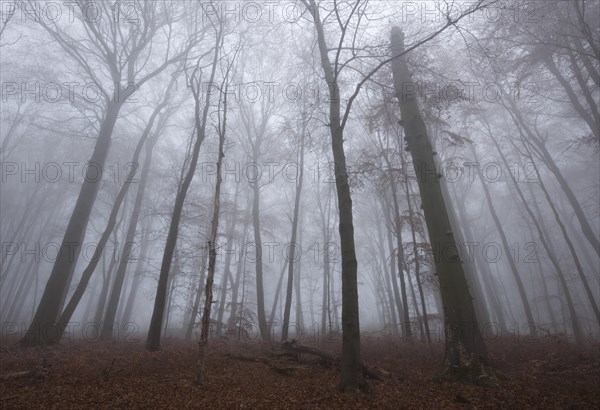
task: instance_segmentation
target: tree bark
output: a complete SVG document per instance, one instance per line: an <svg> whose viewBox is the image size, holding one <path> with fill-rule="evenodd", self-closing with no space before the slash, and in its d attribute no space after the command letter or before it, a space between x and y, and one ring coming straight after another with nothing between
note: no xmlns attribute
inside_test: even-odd
<svg viewBox="0 0 600 410"><path fill-rule="evenodd" d="M339 226L342 266L342 330L343 334L342 347L341 378L338 388L345 392L362 390L366 391L370 390L362 372L360 345L360 333L357 276L357 263L354 239L354 228L352 210L352 202L348 179L346 160L344 149L344 131L342 127L340 108L341 100L339 86L328 55L329 49L327 45L319 10L314 0L310 0L309 11L312 15L317 33L317 39L321 60L321 64L329 90L329 124L334 163L335 182L338 200Z"/></svg>
<svg viewBox="0 0 600 410"><path fill-rule="evenodd" d="M66 230L54 265L32 322L27 332L20 342L22 346L46 345L56 341L59 336L60 332L55 335L50 334L49 328L55 325L67 295L68 290L84 239L87 226L96 197L101 184L97 173L103 170L110 146L112 134L122 104L109 101L100 128L98 137L89 163L94 165L87 168L85 178Z"/></svg>
<svg viewBox="0 0 600 410"><path fill-rule="evenodd" d="M192 80L192 89L195 101L195 123L196 137L188 170L177 193L163 256L156 294L155 301L146 343L146 349L150 351L160 350L161 328L165 307L167 291L167 285L170 268L179 233L179 224L188 190L194 176L197 165L200 149L206 135L207 119L210 107L211 92L207 92L201 119L200 114L200 84L194 84L200 80ZM219 51L222 44L222 24L216 31L214 55L208 84L212 84L214 80L219 56Z"/></svg>
<svg viewBox="0 0 600 410"><path fill-rule="evenodd" d="M220 194L222 179L221 172L224 154L225 126L225 118L223 128L219 133L219 144L216 181L210 239L208 243L209 253L208 270L206 279L205 294L205 298L201 326L201 334L199 344L199 348L198 365L196 379L196 384L203 385L207 383L205 366L206 358L205 354L208 341L209 326L213 296L213 285L216 266L216 242L218 230L220 203ZM227 94L225 91L224 108L225 112L224 116L226 116L227 98Z"/></svg>
<svg viewBox="0 0 600 410"><path fill-rule="evenodd" d="M407 144L410 151L417 178L429 235L433 247L444 250L450 249L448 257L436 257L435 262L444 308L446 335L446 344L444 364L440 378L458 379L479 383L488 383L492 381L485 368L487 364L487 353L477 321L470 292L457 249L441 189L432 147L414 94L407 93L405 86L414 85L404 57L393 59L392 66L395 90L400 104L401 116L405 131ZM392 56L400 56L404 50L404 35L398 27L393 27L391 35Z"/></svg>

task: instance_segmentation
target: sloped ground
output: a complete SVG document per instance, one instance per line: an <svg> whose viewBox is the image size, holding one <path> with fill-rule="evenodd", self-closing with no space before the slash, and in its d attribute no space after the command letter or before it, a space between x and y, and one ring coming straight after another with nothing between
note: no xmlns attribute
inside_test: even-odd
<svg viewBox="0 0 600 410"><path fill-rule="evenodd" d="M385 338L364 338L363 343L364 363L384 376L383 380L368 380L375 393L369 395L342 394L334 390L339 377L338 369L320 366L317 359L306 354L300 364L284 358L264 360L269 348L255 344L238 345L232 342L212 341L207 363L209 384L201 389L193 385L197 348L195 344L166 338L160 352L145 352L142 339L136 343L73 343L45 348L21 349L8 343L3 344L0 354L0 378L7 379L0 382L0 408L121 408L302 409L365 409L369 408L396 409L600 409L600 357L598 347L583 349L556 339L543 339L533 342L506 340L488 344L492 362L502 375L498 389L451 383L438 384L431 379L442 359L442 344L430 348L420 344L412 345ZM318 347L331 352L340 346L330 343ZM33 371L29 376L15 377L16 372ZM264 359L254 362L247 358Z"/></svg>

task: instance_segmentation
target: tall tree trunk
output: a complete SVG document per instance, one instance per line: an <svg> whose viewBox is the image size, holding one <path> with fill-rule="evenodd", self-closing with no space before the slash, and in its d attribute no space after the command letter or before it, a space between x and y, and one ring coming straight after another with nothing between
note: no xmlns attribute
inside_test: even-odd
<svg viewBox="0 0 600 410"><path fill-rule="evenodd" d="M551 248L549 239L532 210L516 180L513 178L513 185L525 209L529 215L531 220L536 228L540 240L556 272L564 291L571 318L575 338L578 343L582 343L583 337L578 318L563 271L555 254ZM508 162L497 141L493 138L489 123L486 122L489 136L506 168L510 170ZM546 285L543 276L542 279L545 292L547 293ZM470 148L474 153L474 147ZM535 196L533 201L535 204Z"/></svg>
<svg viewBox="0 0 600 410"><path fill-rule="evenodd" d="M123 217L117 221L118 214L129 190L133 183L132 175L128 175L127 179L123 183L114 202L108 219L106 228L103 232L96 248L96 253L84 270L80 281L75 291L61 315L58 321L61 336L66 325L70 320L75 310L79 304L85 292L112 231L118 228L122 221ZM168 101L165 99L155 110L151 116L136 146L131 162L135 164L139 163L139 157L142 149L152 129L155 120L159 113ZM123 250L124 254L120 262L126 267L131 258L130 249L133 244L133 237L130 237L129 230ZM110 331L105 332L103 330L101 338L108 339L112 338L113 330L111 325ZM139 198L141 207L141 197L136 197L132 219L136 216L136 206ZM147 177L148 170L145 168L143 172L142 178ZM140 184L138 191L142 189L145 182L145 178ZM112 298L108 303L108 310L111 309ZM154 136L153 139L155 143L157 136ZM112 286L119 286L117 282ZM130 228L133 221L130 219ZM137 214L139 214L139 207L137 208ZM119 246L115 241L115 247ZM118 271L117 272L117 281L118 281ZM173 80L171 86L175 83Z"/></svg>
<svg viewBox="0 0 600 410"><path fill-rule="evenodd" d="M388 221L388 227L386 235L387 237L387 243L390 254L390 271L392 287L394 295L395 303L396 308L397 308L399 324L403 334L405 334L405 318L404 320L405 312L404 307L407 302L405 298L401 299L397 281L397 277L400 276L400 280L404 282L403 265L400 265L396 270L396 253L393 245L392 234L392 230L395 229L390 217L389 203L385 200L385 208L382 201L382 210Z"/></svg>
<svg viewBox="0 0 600 410"><path fill-rule="evenodd" d="M330 261L323 257L323 280L322 284L323 288L322 298L321 321L321 333L322 337L326 337L329 324L329 330L331 330L331 316L330 301L331 297L330 290ZM331 202L331 188L328 184L327 201L327 209L326 213L322 206L320 192L317 192L316 198L321 222L321 229L324 247L329 243L330 237L330 230ZM318 251L320 255L320 249Z"/></svg>
<svg viewBox="0 0 600 410"><path fill-rule="evenodd" d="M271 312L269 316L269 323L270 325L274 324L275 316L280 295L284 276L288 266L289 260L286 258L279 277L273 302Z"/></svg>
<svg viewBox="0 0 600 410"><path fill-rule="evenodd" d="M482 186L490 213L500 236L504 252L508 261L510 269L516 284L523 306L528 326L530 327L529 332L532 336L536 334L535 323L527 294L518 270L512 253L502 224L496 212L496 210L487 185L485 181L480 167L478 165L476 168L478 178ZM479 160L475 148L471 145L469 145L475 163L479 164Z"/></svg>
<svg viewBox="0 0 600 410"><path fill-rule="evenodd" d="M184 340L188 341L192 339L193 330L197 320L200 303L203 292L203 286L205 283L208 254L206 250L202 251L200 269L200 276L198 285L195 296L189 321L186 325L187 326L185 335Z"/></svg>
<svg viewBox="0 0 600 410"><path fill-rule="evenodd" d="M415 260L415 278L417 285L420 298L425 336L428 344L431 344L431 339L428 321L427 318L427 311L424 294L420 277L420 264L418 248L416 240L415 225L416 221L412 206L410 185L407 177L405 179L405 184L409 214L412 239L413 248L413 252ZM402 168L406 169L404 164ZM403 163L405 162L402 156Z"/></svg>
<svg viewBox="0 0 600 410"><path fill-rule="evenodd" d="M27 269L25 270L23 275L12 300L12 303L8 304L7 314L2 322L17 321L23 307L24 296L30 288L38 273L39 267L39 263L32 261ZM35 305L31 308L35 310ZM36 268L34 273L34 266Z"/></svg>
<svg viewBox="0 0 600 410"><path fill-rule="evenodd" d="M146 349L150 351L160 350L161 328L166 302L168 277L178 237L180 221L186 196L196 170L200 149L206 135L206 128L208 115L210 108L211 92L207 91L202 112L202 118L200 118L200 105L202 99L200 85L197 79L192 81L192 89L195 101L195 125L196 137L188 170L177 193L164 251L153 310L146 342ZM219 56L219 51L222 44L222 25L220 25L216 34L215 45L210 77L207 84L213 84Z"/></svg>
<svg viewBox="0 0 600 410"><path fill-rule="evenodd" d="M233 214L229 219L227 223L226 239L228 242L225 246L227 255L226 258L220 288L221 294L220 292L219 306L216 319L219 324L218 329L219 335L221 335L222 326L226 303L228 284L230 281L232 288L234 284L234 280L231 271L231 264L232 258L235 253L231 248L229 241L234 241L235 228L237 221L237 214L240 184L236 184L236 188L234 196L233 210Z"/></svg>
<svg viewBox="0 0 600 410"><path fill-rule="evenodd" d="M393 334L397 336L399 334L397 317L396 312L396 300L394 299L393 286L390 279L390 273L386 262L387 258L385 256L385 246L381 226L382 225L379 220L376 225L378 242L376 247L379 251L379 255L382 265L382 273L384 276L385 285L389 302L391 314L391 321ZM390 259L394 261L393 255L390 255ZM391 279L394 280L393 273ZM397 290L397 284L396 286L396 292Z"/></svg>
<svg viewBox="0 0 600 410"><path fill-rule="evenodd" d="M396 180L389 175L389 183L392 199L393 222L391 219L388 212L384 213L388 219L388 222L396 237L396 253L400 283L400 287L402 298L402 312L399 311L400 321L403 326L402 330L403 336L410 340L412 333L406 288L406 279L410 273L406 268L406 277L404 274L406 264L403 244L402 239L402 223L397 190ZM391 173L392 167L385 148L380 138L380 141L383 157L387 168ZM394 278L394 284L396 296L398 302L400 299L397 294L397 285ZM392 259L394 253L391 244ZM395 275L394 266L392 265L393 274ZM400 310L400 303L398 307Z"/></svg>
<svg viewBox="0 0 600 410"><path fill-rule="evenodd" d="M592 291L590 287L586 276L581 265L580 261L573 244L550 195L544 183L541 175L538 170L537 166L533 166L537 177L537 181L551 209L556 222L559 227L573 259L578 273L586 293L586 295L591 306L597 323L600 327L600 313ZM574 328L579 326L579 324L576 316L576 312L573 311L572 319ZM577 331L576 331L576 337L579 336L581 342L582 334L577 335ZM533 161L533 159L530 152L528 158ZM567 288L564 292L568 293Z"/></svg>
<svg viewBox="0 0 600 410"><path fill-rule="evenodd" d="M508 330L502 306L499 301L498 294L494 285L489 266L487 262L482 259L481 252L474 251L466 254L469 258L473 258L472 268L473 268L472 276L477 276L476 268L480 270L483 283L483 288L497 319L501 334L508 335ZM471 229L471 225L468 221L463 210L465 207L463 201L462 205L457 201L458 193L454 191L455 204L457 203L456 209L458 210L458 220L456 224L464 230L463 243L475 244L474 237ZM491 319L489 315L479 315L479 308L476 312L478 315L478 321L480 325L491 324ZM479 306L476 299L476 306ZM488 317L483 320L482 317ZM482 294L480 298L484 298Z"/></svg>
<svg viewBox="0 0 600 410"><path fill-rule="evenodd" d="M114 103L120 99L115 98L111 101L108 101L106 111L99 130L99 134L89 163L95 165L87 167L85 178L66 230L55 262L33 320L26 334L21 340L21 346L45 345L55 341L60 335L61 331L54 335L50 334L49 329L55 325L67 295L74 269L78 259L93 206L101 184L98 173L103 170L110 146L112 134L122 103Z"/></svg>
<svg viewBox="0 0 600 410"><path fill-rule="evenodd" d="M600 242L590 225L580 204L565 178L547 148L545 142L540 136L533 132L530 126L526 123L515 102L509 98L502 101L505 108L519 127L527 136L527 141L530 146L535 148L541 158L555 177L570 203L581 226L581 229L584 235L598 255L600 256Z"/></svg>
<svg viewBox="0 0 600 410"><path fill-rule="evenodd" d="M301 135L299 158L298 169L299 167L298 180L296 184L295 200L292 224L292 230L290 242L288 249L290 253L285 257L289 261L288 266L288 278L284 312L282 330L282 342L287 341L292 298L292 292L294 276L293 274L295 263L297 242L296 241L298 226L299 213L303 179L304 145L305 136ZM298 303L299 298L297 298Z"/></svg>
<svg viewBox="0 0 600 410"><path fill-rule="evenodd" d="M219 133L218 158L216 168L216 179L212 218L210 235L208 243L209 255L208 269L205 290L205 299L201 324L201 333L199 343L198 365L195 382L198 386L207 384L205 361L206 363L206 349L208 342L209 325L213 300L213 286L217 254L216 247L216 243L218 232L220 206L220 196L222 180L222 167L224 155L224 147L227 122L227 85L222 93L223 97L223 122L219 121L218 135ZM224 82L229 78L226 75ZM219 322L218 326L221 326Z"/></svg>
<svg viewBox="0 0 600 410"><path fill-rule="evenodd" d="M94 325L98 332L97 336L100 337L100 327L102 319L105 309L106 301L113 271L116 261L118 250L118 246L116 234L117 234L117 230L115 230L114 239L114 247L112 255L109 264L108 268L106 268L105 263L105 258L103 258L103 271L104 275L101 292L98 300L97 307L94 318ZM65 326L67 322L62 322Z"/></svg>
<svg viewBox="0 0 600 410"><path fill-rule="evenodd" d="M228 329L234 330L242 312L238 303L238 298L240 283L242 280L243 272L245 265L244 247L243 244L247 239L250 219L250 210L248 210L246 215L244 215L244 226L242 235L240 240L242 244L240 248L239 258L237 264L235 282L232 291L232 298L230 315L227 322L228 324ZM240 326L241 328L241 321Z"/></svg>
<svg viewBox="0 0 600 410"><path fill-rule="evenodd" d="M344 151L344 131L341 118L341 99L337 75L333 70L319 9L314 0L310 0L309 11L312 15L317 34L317 39L321 60L321 64L329 90L329 124L334 164L335 181L338 200L339 226L342 266L342 329L343 335L342 346L340 390L345 392L361 390L366 391L370 390L363 375L360 345L360 331L357 274L357 262L355 249L351 194L349 186L345 152Z"/></svg>
<svg viewBox="0 0 600 410"><path fill-rule="evenodd" d="M129 323L138 291L140 285L143 279L143 274L146 263L147 254L149 249L149 238L150 226L144 226L141 237L141 245L140 257L136 265L136 269L134 273L132 283L124 310L121 319L123 324Z"/></svg>
<svg viewBox="0 0 600 410"><path fill-rule="evenodd" d="M256 286L257 314L260 334L263 341L268 342L270 341L270 330L266 321L266 317L264 304L263 263L262 257L263 257L260 221L260 188L257 181L252 183L253 196L252 213L254 240L256 252L255 254Z"/></svg>
<svg viewBox="0 0 600 410"><path fill-rule="evenodd" d="M458 253L436 170L432 146L414 94L407 94L404 87L413 83L410 72L402 56L393 60L392 65L395 89L400 105L400 109L408 146L416 173L430 240L435 247L453 250L447 258L434 258L444 307L446 334L446 349L443 369L440 377L461 379L479 383L489 382L490 379L486 372L487 352L477 321L471 295ZM398 27L393 27L391 35L392 56L400 56L404 50L404 35ZM428 173L434 173L433 178Z"/></svg>
<svg viewBox="0 0 600 410"><path fill-rule="evenodd" d="M297 335L302 334L302 332L305 327L304 318L304 314L302 301L301 282L301 261L300 258L296 266L296 273L294 280L294 285L296 293L296 307L295 311L296 315L296 321ZM298 236L299 234L299 238L298 242L301 243L302 241L302 228L300 225Z"/></svg>
<svg viewBox="0 0 600 410"><path fill-rule="evenodd" d="M121 296L126 271L131 262L132 256L132 249L134 242L143 201L150 168L152 161L152 153L161 132L164 127L166 118L162 117L159 121L157 128L154 133L149 139L145 149L145 157L137 191L131 216L127 230L125 242L123 245L114 283L112 288L106 313L103 321L101 337L103 339L110 338L113 332L114 323ZM152 126L156 118L160 112L169 102L171 95L171 91L175 84L176 77L173 76L165 93L165 97L159 106L155 110L150 119L142 138L145 140L151 132ZM135 164L139 164L139 153L138 151L132 162Z"/></svg>
<svg viewBox="0 0 600 410"><path fill-rule="evenodd" d="M174 263L169 274L167 285L168 292L166 305L165 314L163 318L162 329L162 333L165 337L168 336L168 327L172 311L173 297L173 293L176 286L177 278L181 271L180 262L181 261L178 250L176 247L174 254Z"/></svg>

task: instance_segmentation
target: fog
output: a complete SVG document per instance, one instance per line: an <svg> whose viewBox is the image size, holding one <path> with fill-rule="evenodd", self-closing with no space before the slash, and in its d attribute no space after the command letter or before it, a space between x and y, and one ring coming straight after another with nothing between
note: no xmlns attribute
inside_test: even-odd
<svg viewBox="0 0 600 410"><path fill-rule="evenodd" d="M20 340L25 346L82 340L135 341L157 351L161 338L203 341L202 317L209 314L207 339L342 341L360 334L444 344L446 325L474 321L487 344L501 337L537 339L554 335L584 346L599 341L599 208L599 6L593 1L552 1L524 3L510 0L473 2L311 1L290 2L220 2L188 1L132 2L2 2L1 52L1 314L3 343ZM390 46L393 26L401 45Z"/></svg>

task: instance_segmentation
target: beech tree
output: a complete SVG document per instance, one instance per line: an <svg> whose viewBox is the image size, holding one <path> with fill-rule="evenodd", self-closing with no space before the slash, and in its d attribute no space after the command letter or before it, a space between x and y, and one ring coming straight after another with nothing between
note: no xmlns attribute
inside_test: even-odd
<svg viewBox="0 0 600 410"><path fill-rule="evenodd" d="M37 18L42 27L70 58L85 72L87 79L100 86L103 99L103 113L100 121L97 139L89 162L102 170L109 150L113 131L122 107L131 96L146 83L184 56L188 49L174 51L167 47L164 60L157 65L148 67L143 62L150 51L153 41L166 34L166 41L170 42L172 33L168 28L173 26L177 17L176 10L169 10L168 4L144 2L136 4L140 14L137 22L126 25L116 19L103 19L99 22L85 16L85 1L79 1L74 9L74 15L80 27L77 34L70 32L61 26L47 24L42 15ZM22 346L43 345L52 341L56 335L51 335L48 328L56 322L67 293L82 244L91 212L100 186L95 175L99 169L88 167L84 181L63 238L59 252L33 320L21 342ZM97 61L92 62L87 57L87 49L97 57ZM102 6L106 16L112 15L104 2ZM106 71L97 70L94 64L99 64ZM107 83L108 79L113 86L112 92ZM29 2L34 10L38 10L33 2Z"/></svg>
<svg viewBox="0 0 600 410"><path fill-rule="evenodd" d="M436 248L450 251L436 257L435 262L444 308L446 343L444 365L439 377L463 379L481 383L494 382L487 369L487 352L474 310L472 299L448 215L447 206L444 200L439 182L440 178L432 147L425 124L420 113L415 94L407 91L413 80L405 60L401 57L405 49L404 42L404 33L397 27L393 27L391 35L391 42L394 55L400 57L392 62L394 79L394 86L399 103L407 148L410 152L417 179L430 240Z"/></svg>
<svg viewBox="0 0 600 410"><path fill-rule="evenodd" d="M208 89L204 99L202 91L203 58L199 57L188 75L188 85L191 90L195 102L194 115L193 147L185 175L178 189L175 200L164 251L151 321L146 342L146 349L152 351L159 350L160 344L161 332L167 296L169 274L179 232L179 224L185 200L197 166L200 149L206 136L209 108L210 110L211 91ZM205 55L213 54L212 62L209 66L210 72L208 79L208 84L214 84L220 53L224 38L224 23L220 21L210 21L214 32L214 45Z"/></svg>

